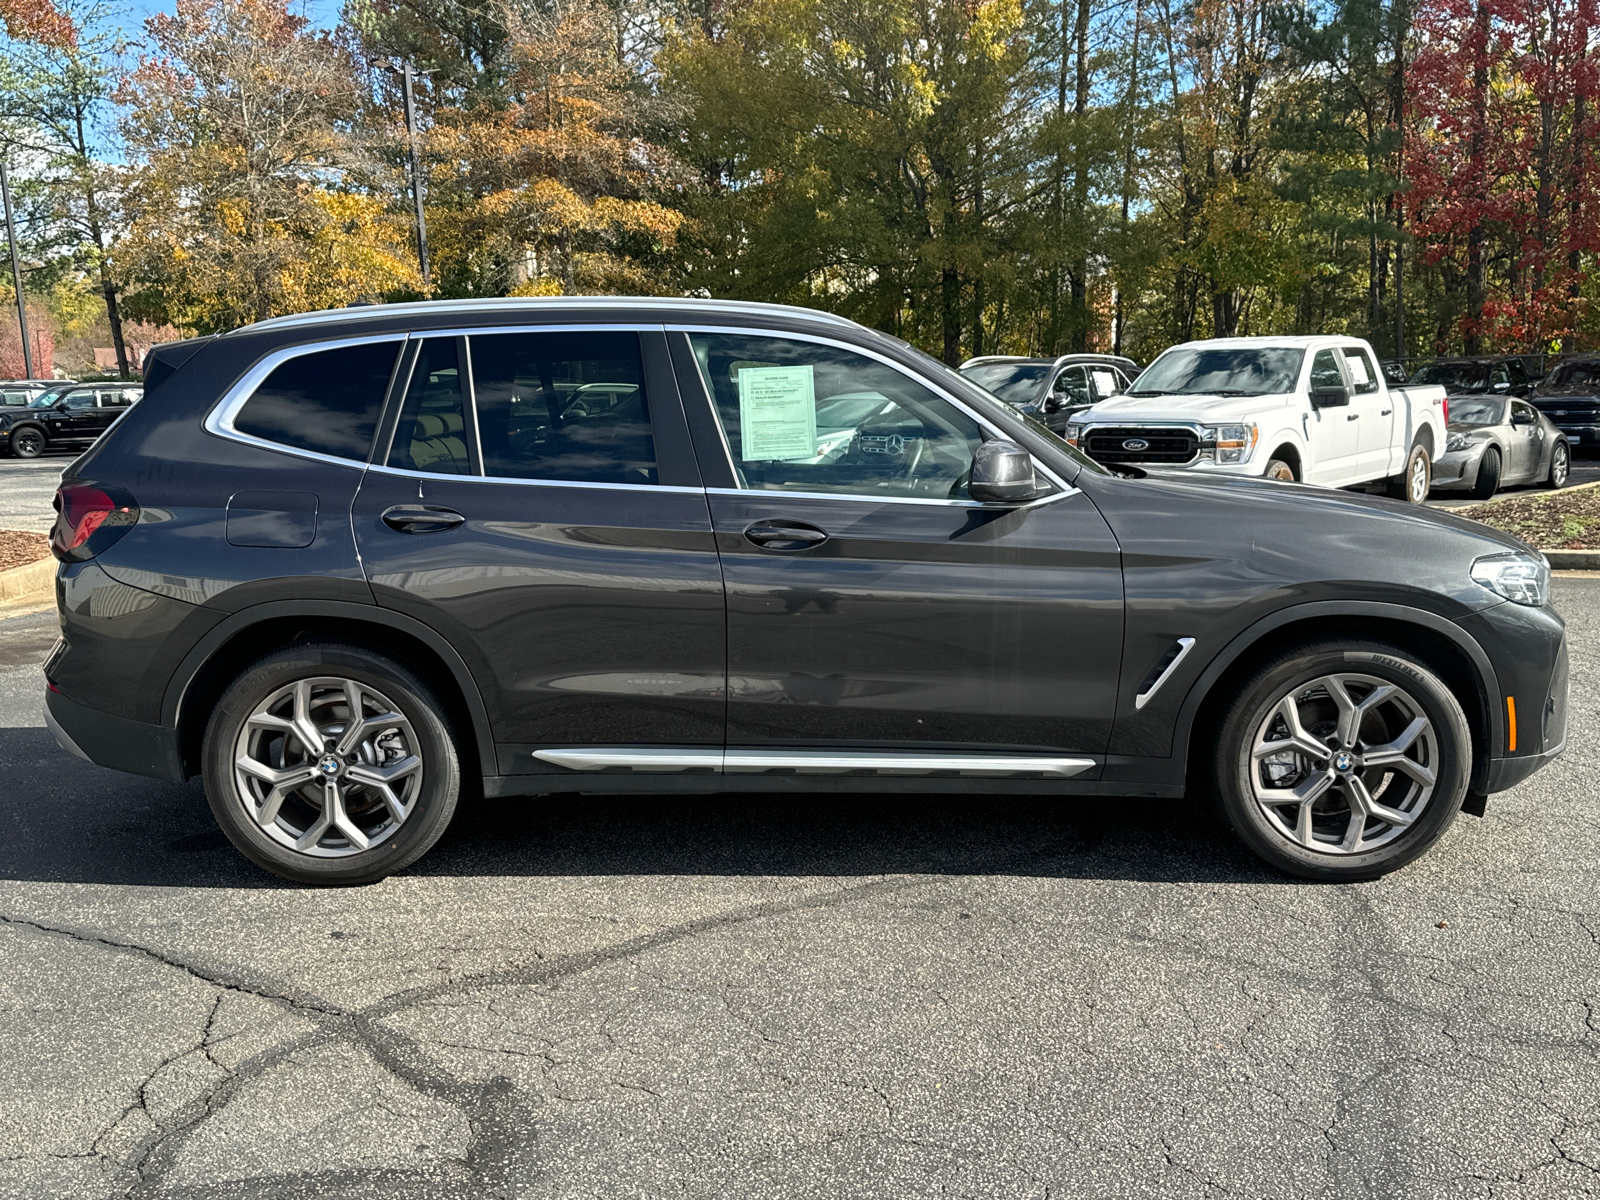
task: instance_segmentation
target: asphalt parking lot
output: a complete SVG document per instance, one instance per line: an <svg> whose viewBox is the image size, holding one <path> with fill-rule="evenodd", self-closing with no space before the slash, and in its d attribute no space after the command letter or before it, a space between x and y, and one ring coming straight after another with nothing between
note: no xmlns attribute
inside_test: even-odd
<svg viewBox="0 0 1600 1200"><path fill-rule="evenodd" d="M1570 750L1550 768L1455 826L1433 853L1392 877L1359 886L1304 885L1266 872L1188 803L911 798L891 800L589 798L480 802L411 873L359 889L302 890L280 884L232 852L214 827L201 790L116 775L65 755L41 726L38 664L54 637L49 614L0 622L0 1045L0 1196L21 1198L556 1197L1568 1197L1600 1193L1600 866L1595 851L1600 579L1557 579L1574 655Z"/></svg>

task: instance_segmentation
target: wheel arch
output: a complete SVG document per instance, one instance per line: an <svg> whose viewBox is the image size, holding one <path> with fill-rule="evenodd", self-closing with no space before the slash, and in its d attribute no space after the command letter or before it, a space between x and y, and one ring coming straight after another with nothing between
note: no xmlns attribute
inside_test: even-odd
<svg viewBox="0 0 1600 1200"><path fill-rule="evenodd" d="M1305 465L1303 452L1297 441L1286 433L1281 433L1274 439L1269 439L1277 442L1276 448L1266 456L1266 461L1281 459L1286 462L1294 469L1297 481L1301 482L1305 481Z"/></svg>
<svg viewBox="0 0 1600 1200"><path fill-rule="evenodd" d="M1202 707L1209 699L1228 699L1262 660L1298 643L1333 636L1392 642L1411 650L1436 672L1462 703L1473 741L1469 788L1481 792L1487 780L1492 747L1504 744L1504 719L1498 703L1499 687L1492 664L1478 643L1456 624L1433 613L1396 604L1334 601L1298 605L1263 618L1236 636L1212 660L1187 692L1175 722L1174 745L1183 747L1185 772L1191 776L1206 755L1196 752L1220 721L1222 704L1202 713Z"/></svg>
<svg viewBox="0 0 1600 1200"><path fill-rule="evenodd" d="M43 438L46 445L50 445L52 441L48 429L42 423L32 419L25 419L10 427L10 435L13 440L16 434L23 430L32 430L36 432Z"/></svg>
<svg viewBox="0 0 1600 1200"><path fill-rule="evenodd" d="M314 639L337 638L365 645L415 671L436 691L458 728L471 735L460 748L464 757L470 752L478 763L462 762L463 780L495 772L496 758L487 711L476 683L459 653L434 631L405 615L372 606L340 601L278 601L246 608L219 623L189 651L175 672L163 697L162 724L177 731L180 761L189 778L199 773L200 747L209 713L230 682L249 664L272 650Z"/></svg>
<svg viewBox="0 0 1600 1200"><path fill-rule="evenodd" d="M1432 422L1421 422L1412 443L1412 449L1420 446L1426 451L1431 461L1437 457Z"/></svg>

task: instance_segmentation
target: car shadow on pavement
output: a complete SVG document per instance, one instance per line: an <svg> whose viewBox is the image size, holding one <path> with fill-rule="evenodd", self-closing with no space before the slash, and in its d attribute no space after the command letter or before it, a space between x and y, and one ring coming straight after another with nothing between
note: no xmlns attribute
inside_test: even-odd
<svg viewBox="0 0 1600 1200"><path fill-rule="evenodd" d="M646 875L852 877L892 874L1003 875L1185 882L1292 882L1257 863L1199 803L1123 798L967 795L730 795L566 795L465 801L443 840L405 873L415 877ZM176 785L102 769L65 754L43 728L0 728L0 829L0 880L192 888L290 888L236 853L216 826L199 783Z"/></svg>

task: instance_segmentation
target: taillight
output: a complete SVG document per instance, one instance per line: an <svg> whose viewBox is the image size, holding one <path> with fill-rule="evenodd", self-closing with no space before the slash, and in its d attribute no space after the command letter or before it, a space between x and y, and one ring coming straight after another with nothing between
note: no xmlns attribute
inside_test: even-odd
<svg viewBox="0 0 1600 1200"><path fill-rule="evenodd" d="M123 489L93 484L65 484L55 493L54 506L57 516L51 535L51 550L58 559L65 562L85 561L102 552L127 532L138 521L139 509L132 496Z"/></svg>
<svg viewBox="0 0 1600 1200"><path fill-rule="evenodd" d="M1442 405L1442 412L1443 422L1448 426L1449 418L1449 403L1448 396L1441 401Z"/></svg>

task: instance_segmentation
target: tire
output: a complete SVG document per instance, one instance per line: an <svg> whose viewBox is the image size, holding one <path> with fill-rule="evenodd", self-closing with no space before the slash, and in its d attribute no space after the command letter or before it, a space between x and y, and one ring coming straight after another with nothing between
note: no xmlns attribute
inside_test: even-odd
<svg viewBox="0 0 1600 1200"><path fill-rule="evenodd" d="M1293 648L1266 662L1238 691L1222 719L1211 776L1223 815L1240 840L1266 862L1288 874L1319 881L1346 882L1373 879L1414 860L1440 839L1461 808L1470 774L1471 734L1459 702L1433 671L1405 651L1386 643L1329 638ZM1322 745L1327 753L1319 758L1285 749L1262 754L1260 747L1287 743L1289 706L1295 710L1306 745ZM1364 712L1353 743L1341 736L1340 712L1355 711L1383 686L1396 689ZM1385 763L1367 765L1366 758L1386 754ZM1338 702L1332 680L1352 704ZM1403 758L1412 766L1382 770ZM1356 829L1357 809L1366 814Z"/></svg>
<svg viewBox="0 0 1600 1200"><path fill-rule="evenodd" d="M1490 498L1499 490L1502 473L1502 460L1498 448L1491 446L1485 450L1471 494L1475 499L1486 500Z"/></svg>
<svg viewBox="0 0 1600 1200"><path fill-rule="evenodd" d="M1268 462L1264 474L1264 478L1288 482L1298 482L1298 477L1292 464L1280 459L1273 459Z"/></svg>
<svg viewBox="0 0 1600 1200"><path fill-rule="evenodd" d="M31 459L40 457L47 446L47 440L43 432L34 426L26 426L13 432L11 438L11 452L16 458Z"/></svg>
<svg viewBox="0 0 1600 1200"><path fill-rule="evenodd" d="M1431 458L1426 448L1419 444L1412 447L1401 472L1387 480L1387 492L1393 498L1420 504L1426 500L1431 486Z"/></svg>
<svg viewBox="0 0 1600 1200"><path fill-rule="evenodd" d="M202 747L204 784L216 822L241 853L274 874L304 884L355 885L379 880L413 863L439 839L454 814L461 788L459 756L445 710L431 690L408 669L358 644L325 641L297 645L264 657L242 672L225 691L208 723ZM353 688L368 726L351 747L340 747ZM292 727L296 722L324 741L318 752L308 751ZM326 780L333 778L340 811L325 819Z"/></svg>
<svg viewBox="0 0 1600 1200"><path fill-rule="evenodd" d="M1556 443L1552 450L1550 469L1546 477L1542 482L1542 486L1549 489L1559 489L1565 486L1570 476L1570 467L1571 459L1569 445L1563 440Z"/></svg>

